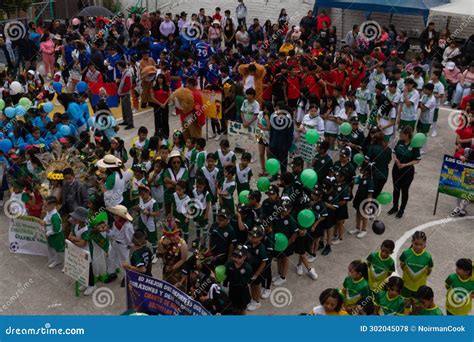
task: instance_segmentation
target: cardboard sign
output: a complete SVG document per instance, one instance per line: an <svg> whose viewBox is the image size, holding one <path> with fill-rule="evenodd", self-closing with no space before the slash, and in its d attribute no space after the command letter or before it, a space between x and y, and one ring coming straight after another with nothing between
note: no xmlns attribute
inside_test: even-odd
<svg viewBox="0 0 474 342"><path fill-rule="evenodd" d="M48 255L47 242L43 221L38 218L31 216L20 216L11 220L9 231L9 250L13 253L46 256Z"/></svg>
<svg viewBox="0 0 474 342"><path fill-rule="evenodd" d="M474 201L474 163L464 162L454 157L446 155L444 157L439 180L438 192L446 194L455 197L470 201Z"/></svg>
<svg viewBox="0 0 474 342"><path fill-rule="evenodd" d="M64 267L64 273L73 279L77 281L81 285L88 286L89 282L89 270L91 259L90 252L75 245L70 241L66 240L65 258Z"/></svg>

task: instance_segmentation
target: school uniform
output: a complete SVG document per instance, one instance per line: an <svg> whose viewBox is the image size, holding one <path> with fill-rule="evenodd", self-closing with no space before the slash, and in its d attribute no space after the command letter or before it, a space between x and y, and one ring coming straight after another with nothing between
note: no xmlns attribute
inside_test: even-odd
<svg viewBox="0 0 474 342"><path fill-rule="evenodd" d="M168 168L164 171L163 178L164 180L168 178L175 182L182 180L187 181L189 178L188 172L185 167L181 167L176 174L174 173L172 169ZM173 201L173 195L175 191L174 189L166 188L164 190L164 199L165 207L166 205L170 205ZM168 211L168 206L167 208Z"/></svg>
<svg viewBox="0 0 474 342"><path fill-rule="evenodd" d="M86 246L80 247L80 248L92 254L91 252L90 241L90 231L88 226L86 225L82 227L78 226L80 225L74 224L71 229L71 233L76 237L81 239L87 242ZM92 264L92 259L89 268L89 282L88 286L94 286L95 281Z"/></svg>
<svg viewBox="0 0 474 342"><path fill-rule="evenodd" d="M56 209L52 209L54 210L47 212L46 216L42 219L45 225L46 234L48 245L48 263L53 263L62 264L64 261L65 239L64 233L62 227L62 221L60 216Z"/></svg>
<svg viewBox="0 0 474 342"><path fill-rule="evenodd" d="M328 216L328 214L326 206L323 200L320 201L315 203L314 203L311 208L315 216L315 222L316 222L322 218L324 219L316 226L314 232L309 231L310 236L314 240L323 237L326 227L326 220Z"/></svg>
<svg viewBox="0 0 474 342"><path fill-rule="evenodd" d="M109 256L107 262L107 273L111 274L115 273L119 269L121 269L123 273L122 264L124 262L128 262L130 254L130 248L132 245L132 239L134 232L133 223L127 220L122 227L118 227L114 221L111 229L108 234L111 241L111 248Z"/></svg>
<svg viewBox="0 0 474 342"><path fill-rule="evenodd" d="M408 99L411 104L409 107L405 104L405 96L406 95L402 94L402 108L400 114L400 120L399 129L403 129L404 127L409 126L414 129L416 124L418 105L420 100L420 96L419 92L414 88L408 95Z"/></svg>
<svg viewBox="0 0 474 342"><path fill-rule="evenodd" d="M151 274L152 266L152 262L153 254L151 250L145 245L135 250L131 253L130 260L130 265L138 268L145 267L146 270L145 270L144 274L148 276L152 277L152 272Z"/></svg>
<svg viewBox="0 0 474 342"><path fill-rule="evenodd" d="M350 196L348 187L346 183L341 183L343 184L335 184L336 196L336 201L339 202L343 200L347 203L343 205L338 205L338 206L335 213L336 217L336 221L345 220L349 218L348 213L347 204L350 199Z"/></svg>
<svg viewBox="0 0 474 342"><path fill-rule="evenodd" d="M197 210L197 215L193 219L196 230L197 237L201 238L202 235L204 241L208 240L207 239L207 232L208 220L205 216L208 206L211 205L212 196L208 190L204 190L204 192L198 192L195 188L192 191L192 197L196 204Z"/></svg>
<svg viewBox="0 0 474 342"><path fill-rule="evenodd" d="M157 174L155 175L149 185L150 185L150 189L152 197L156 202L158 206L159 210L163 208L164 196L164 181L163 179L164 169Z"/></svg>
<svg viewBox="0 0 474 342"><path fill-rule="evenodd" d="M230 246L235 245L237 241L234 229L228 225L224 227L219 227L217 223L211 225L209 232L209 248L213 257L213 262L214 266L223 265L227 260Z"/></svg>
<svg viewBox="0 0 474 342"><path fill-rule="evenodd" d="M224 208L228 210L232 215L235 214L235 206L233 196L233 194L236 188L236 183L234 180L230 180L224 179L221 186L221 191L225 191L229 195L221 196L222 200L221 207L219 208Z"/></svg>
<svg viewBox="0 0 474 342"><path fill-rule="evenodd" d="M176 192L173 195L173 216L177 222L178 227L183 231L183 237L186 242L188 241L189 233L189 225L186 221L188 213L188 208L190 200L189 196L185 194L181 199Z"/></svg>
<svg viewBox="0 0 474 342"><path fill-rule="evenodd" d="M421 110L418 122L417 123L417 132L420 132L426 135L429 133L431 125L433 124L434 113L436 108L436 99L433 95L429 97L427 95L423 95L419 101L427 108Z"/></svg>
<svg viewBox="0 0 474 342"><path fill-rule="evenodd" d="M267 261L267 265L264 269L261 275L262 281L261 285L266 289L269 290L271 286L272 282L272 272L271 265L275 253L274 249L275 245L275 235L273 231L266 233L264 237L263 242L268 260Z"/></svg>
<svg viewBox="0 0 474 342"><path fill-rule="evenodd" d="M110 242L108 238L107 233L103 232L90 232L90 246L92 263L92 267L95 279L100 278L105 278L107 274L107 258L110 252Z"/></svg>
<svg viewBox="0 0 474 342"><path fill-rule="evenodd" d="M357 111L357 115L361 123L364 124L367 122L368 115L370 111L370 103L372 99L372 92L367 87L366 89L358 88L356 91L356 98L359 103L359 110Z"/></svg>
<svg viewBox="0 0 474 342"><path fill-rule="evenodd" d="M221 170L223 170L226 165L234 164L236 161L236 157L234 152L233 151L229 151L225 156L221 149L217 149L219 150L216 153L216 159L217 163L216 166Z"/></svg>
<svg viewBox="0 0 474 342"><path fill-rule="evenodd" d="M236 164L236 181L237 193L239 194L244 190L250 190L250 180L252 176L252 170L250 166L248 166L242 170L240 164Z"/></svg>
<svg viewBox="0 0 474 342"><path fill-rule="evenodd" d="M229 282L229 296L231 300L233 307L238 310L245 310L251 299L250 293L248 285L250 282L253 275L253 271L252 267L249 263L245 262L239 267L236 266L234 262L231 260L225 263L225 273Z"/></svg>
<svg viewBox="0 0 474 342"><path fill-rule="evenodd" d="M316 154L313 160L313 170L317 172L318 178L318 183L322 182L326 178L329 173L330 170L333 166L333 161L329 155L329 154L322 156L320 154Z"/></svg>
<svg viewBox="0 0 474 342"><path fill-rule="evenodd" d="M151 197L146 203L140 196L138 206L140 214L139 216L138 229L142 230L146 233L148 242L152 245L154 252L157 248L157 242L158 242L155 218L154 216L146 215L144 213L145 209L150 212L154 212L159 211L159 206L157 202Z"/></svg>
<svg viewBox="0 0 474 342"><path fill-rule="evenodd" d="M246 243L247 251L247 258L246 262L247 262L251 265L253 273L252 276L253 276L260 266L262 262L265 262L267 268L272 266L268 264L269 259L266 252L266 248L264 243L260 242L257 246L253 247L251 243ZM251 284L255 285L259 285L262 283L263 279L262 275L251 281Z"/></svg>
<svg viewBox="0 0 474 342"><path fill-rule="evenodd" d="M361 203L368 198L369 193L374 193L374 181L372 177L368 178L369 177L365 178L361 178L359 182L355 197L354 198L353 203L353 207L358 211L363 212L364 208L360 208Z"/></svg>
<svg viewBox="0 0 474 342"><path fill-rule="evenodd" d="M273 227L275 234L280 233L284 234L289 241L292 236L298 232L298 228L296 220L290 215L286 217L280 217L276 218L273 222ZM294 254L295 248L295 243L293 242L288 244L287 248L283 251L278 253L276 258L288 257Z"/></svg>
<svg viewBox="0 0 474 342"><path fill-rule="evenodd" d="M326 221L325 227L327 231L327 229L331 229L336 223L336 211L339 206L338 204L337 197L337 192L335 191L330 192L332 193L324 193L323 196L323 200L324 202L332 205L336 209L331 209L326 205L327 216Z"/></svg>

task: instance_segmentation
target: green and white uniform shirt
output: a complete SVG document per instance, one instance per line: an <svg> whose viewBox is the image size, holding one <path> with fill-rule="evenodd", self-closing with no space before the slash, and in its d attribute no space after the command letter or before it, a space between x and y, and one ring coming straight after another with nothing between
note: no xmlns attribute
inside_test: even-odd
<svg viewBox="0 0 474 342"><path fill-rule="evenodd" d="M383 288L385 280L395 271L394 261L392 257L389 256L387 259L383 259L379 251L371 253L367 258L368 266L368 278L370 289L373 291L379 291Z"/></svg>
<svg viewBox="0 0 474 342"><path fill-rule="evenodd" d="M379 308L377 315L403 315L405 306L405 301L403 297L399 295L394 298L390 298L387 291L380 291L375 296L375 303Z"/></svg>
<svg viewBox="0 0 474 342"><path fill-rule="evenodd" d="M56 209L52 209L54 210L47 212L46 216L42 219L45 225L46 235L49 247L53 248L57 252L64 252L65 244L65 238L64 233L62 227L62 221L60 216Z"/></svg>
<svg viewBox="0 0 474 342"><path fill-rule="evenodd" d="M421 286L426 285L429 269L433 268L433 262L431 254L428 251L424 250L418 255L412 248L408 248L410 249L405 250L400 257L400 261L405 264L403 270L403 277L404 287L411 291L416 292Z"/></svg>
<svg viewBox="0 0 474 342"><path fill-rule="evenodd" d="M369 286L367 280L363 278L355 282L351 277L346 277L343 283L343 286L346 291L345 302L346 306L352 306L356 305L359 300L365 298L369 295Z"/></svg>
<svg viewBox="0 0 474 342"><path fill-rule="evenodd" d="M358 88L356 91L356 98L359 103L359 110L356 114L368 115L370 111L370 102L372 99L372 93L367 87L366 89Z"/></svg>
<svg viewBox="0 0 474 342"><path fill-rule="evenodd" d="M424 94L421 98L421 103L427 108L423 110L421 110L419 119L421 123L426 124L432 124L433 122L434 113L436 106L436 100L435 96L428 96Z"/></svg>
<svg viewBox="0 0 474 342"><path fill-rule="evenodd" d="M472 277L465 280L461 279L455 272L447 277L446 282L445 280L447 290L446 307L447 311L451 314L456 315L470 315L472 308L472 294L474 290L474 281Z"/></svg>
<svg viewBox="0 0 474 342"><path fill-rule="evenodd" d="M417 112L418 106L420 99L420 95L418 91L414 89L409 93L408 92L407 96L411 105L408 107L405 103L405 96L406 95L402 94L402 107L400 117L401 120L408 121L416 121L417 117Z"/></svg>
<svg viewBox="0 0 474 342"><path fill-rule="evenodd" d="M252 170L250 166L248 166L244 169L241 169L241 167L238 163L236 166L236 174L235 178L236 180L237 192L239 193L244 190L250 190L250 180L252 176Z"/></svg>

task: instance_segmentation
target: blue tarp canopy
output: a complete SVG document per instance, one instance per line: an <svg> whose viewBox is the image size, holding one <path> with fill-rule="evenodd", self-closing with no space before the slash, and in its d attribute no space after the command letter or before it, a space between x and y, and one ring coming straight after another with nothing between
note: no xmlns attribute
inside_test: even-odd
<svg viewBox="0 0 474 342"><path fill-rule="evenodd" d="M449 3L449 0L361 0L316 0L315 8L340 8L344 10L356 10L368 12L377 12L397 14L421 16L428 17L430 8Z"/></svg>

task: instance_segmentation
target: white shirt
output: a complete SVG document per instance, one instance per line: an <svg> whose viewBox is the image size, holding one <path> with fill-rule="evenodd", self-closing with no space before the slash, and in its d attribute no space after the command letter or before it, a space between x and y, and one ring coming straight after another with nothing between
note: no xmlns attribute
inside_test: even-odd
<svg viewBox="0 0 474 342"><path fill-rule="evenodd" d="M404 103L405 97L405 95L402 95L402 100L403 102L402 107L401 114L400 116L401 120L410 121L416 121L417 117L416 116L418 106L420 98L420 96L417 90L413 89L408 95L409 101L411 102L411 106L409 107Z"/></svg>
<svg viewBox="0 0 474 342"><path fill-rule="evenodd" d="M313 117L312 117L309 113L304 116L302 123L306 131L310 129L315 129L320 135L321 136L324 134L325 128L324 120L320 117L322 116L317 115Z"/></svg>
<svg viewBox="0 0 474 342"><path fill-rule="evenodd" d="M124 224L120 230L116 227L115 222L114 222L110 231L108 234L109 238L125 246L131 246L132 244L132 239L134 232L134 230L132 222L128 221L124 223Z"/></svg>

